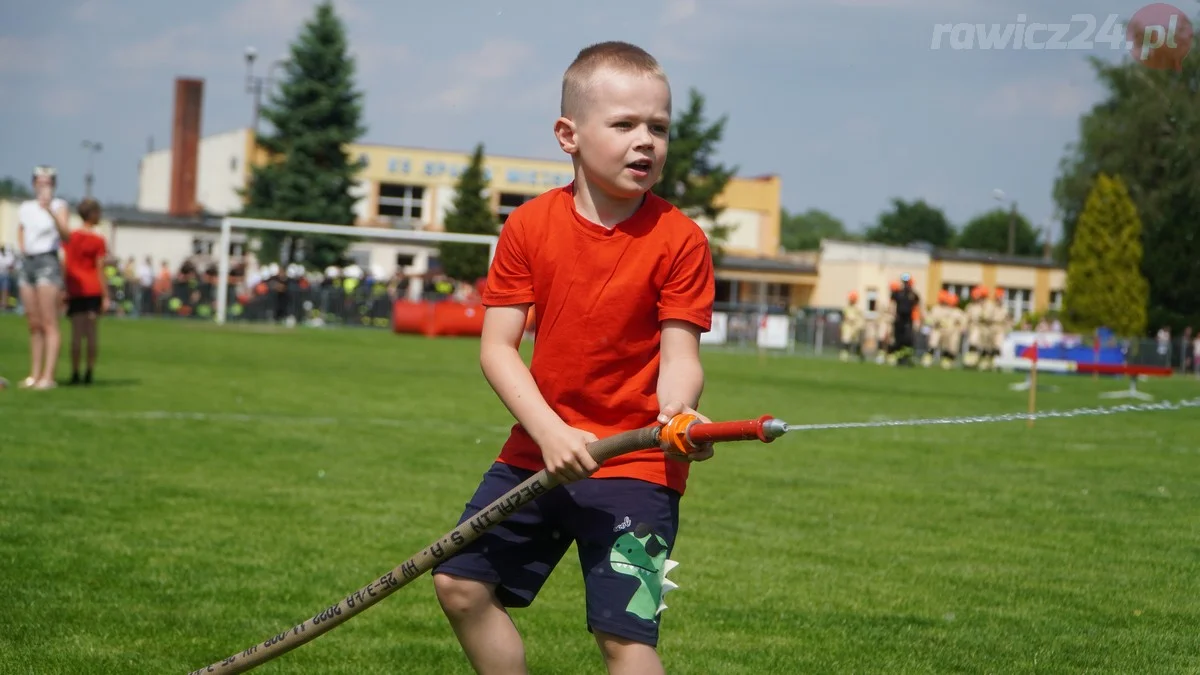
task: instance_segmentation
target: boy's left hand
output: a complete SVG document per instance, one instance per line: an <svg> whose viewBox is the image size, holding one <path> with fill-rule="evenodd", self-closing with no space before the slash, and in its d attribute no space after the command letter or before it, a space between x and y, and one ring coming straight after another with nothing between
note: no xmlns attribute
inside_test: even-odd
<svg viewBox="0 0 1200 675"><path fill-rule="evenodd" d="M678 414L690 414L696 416L701 423L711 423L710 419L685 404L678 402L672 402L662 407L658 419L659 424L665 424ZM672 453L666 453L668 457L682 462L703 461L711 458L714 454L713 443L697 444L695 451L682 457Z"/></svg>

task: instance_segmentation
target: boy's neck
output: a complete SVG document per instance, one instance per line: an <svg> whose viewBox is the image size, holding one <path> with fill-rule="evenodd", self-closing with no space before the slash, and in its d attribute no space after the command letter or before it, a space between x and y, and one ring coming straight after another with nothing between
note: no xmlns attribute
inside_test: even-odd
<svg viewBox="0 0 1200 675"><path fill-rule="evenodd" d="M614 198L589 185L585 179L580 176L575 179L573 197L576 210L582 217L609 229L630 218L641 206L646 198L644 194L631 198Z"/></svg>

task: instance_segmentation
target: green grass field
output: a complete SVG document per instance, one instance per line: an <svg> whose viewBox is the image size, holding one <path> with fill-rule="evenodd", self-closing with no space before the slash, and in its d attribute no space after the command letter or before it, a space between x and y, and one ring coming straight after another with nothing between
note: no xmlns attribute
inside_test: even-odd
<svg viewBox="0 0 1200 675"><path fill-rule="evenodd" d="M476 341L401 337L380 331L216 327L197 323L106 321L97 385L44 392L0 392L0 673L183 673L226 657L303 620L392 568L450 529L480 476L494 457L512 421L479 373ZM1200 673L1200 409L1008 423L820 431L794 434L772 444L730 444L693 470L676 550L678 590L667 596L661 653L671 673ZM718 420L773 414L795 424L1022 412L1026 395L1006 389L1019 375L893 369L810 359L706 352L705 413ZM425 576L341 627L259 669L271 673L470 673ZM584 622L579 567L570 553L532 608L515 613L534 673L600 673L604 670ZM1120 381L1057 377L1061 391L1039 395L1042 410L1107 405L1097 394L1122 387ZM15 383L28 367L24 326L17 317L0 317L0 372ZM1173 378L1140 385L1163 400L1200 397L1196 380Z"/></svg>

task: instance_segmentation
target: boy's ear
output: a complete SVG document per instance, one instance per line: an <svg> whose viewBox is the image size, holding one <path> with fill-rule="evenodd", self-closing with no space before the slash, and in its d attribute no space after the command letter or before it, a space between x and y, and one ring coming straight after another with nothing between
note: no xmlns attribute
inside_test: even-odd
<svg viewBox="0 0 1200 675"><path fill-rule="evenodd" d="M554 124L554 134L559 143L561 149L565 152L572 155L576 153L578 149L577 136L577 129L574 121L566 117L559 117Z"/></svg>

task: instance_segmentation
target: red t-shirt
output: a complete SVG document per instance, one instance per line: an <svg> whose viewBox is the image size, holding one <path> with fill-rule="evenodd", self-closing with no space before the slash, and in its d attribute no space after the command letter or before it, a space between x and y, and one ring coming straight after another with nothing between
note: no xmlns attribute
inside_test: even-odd
<svg viewBox="0 0 1200 675"><path fill-rule="evenodd" d="M107 253L105 240L101 235L90 230L80 229L72 232L64 247L66 258L65 271L67 295L72 298L101 296L103 291L99 277L99 271L103 258Z"/></svg>
<svg viewBox="0 0 1200 675"><path fill-rule="evenodd" d="M572 185L552 190L520 206L509 216L501 233L482 298L486 307L533 303L537 316L531 374L548 405L568 424L602 437L655 424L659 408L656 392L660 358L661 323L669 318L687 321L709 331L716 285L707 237L699 226L666 201L650 193L634 216L610 229L584 219L575 209ZM684 492L689 465L666 458L661 450L638 451L607 461L592 477L634 477ZM518 422L501 451L499 461L530 470L544 469L541 450Z"/></svg>

